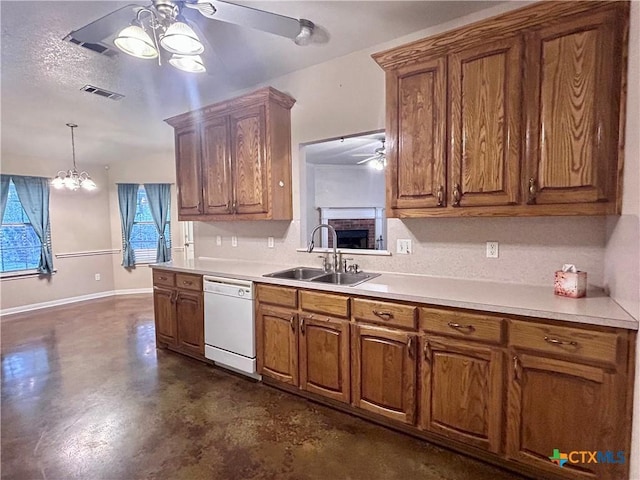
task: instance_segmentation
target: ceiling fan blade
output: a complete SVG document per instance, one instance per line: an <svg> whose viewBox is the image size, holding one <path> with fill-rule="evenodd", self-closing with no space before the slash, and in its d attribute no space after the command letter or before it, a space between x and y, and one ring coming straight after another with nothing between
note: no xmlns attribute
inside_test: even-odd
<svg viewBox="0 0 640 480"><path fill-rule="evenodd" d="M71 37L80 42L87 43L97 43L108 38L128 25L135 17L135 8L139 8L142 4L128 4L92 22L85 26L71 32L65 37L65 40Z"/></svg>
<svg viewBox="0 0 640 480"><path fill-rule="evenodd" d="M218 0L201 0L197 2L187 2L184 6L199 10L202 15L208 18L248 27L292 39L295 39L301 31L301 25L300 20L293 18L256 9L249 7L226 2ZM208 6L201 7L199 4L205 5L206 4L211 5L216 9L212 15Z"/></svg>

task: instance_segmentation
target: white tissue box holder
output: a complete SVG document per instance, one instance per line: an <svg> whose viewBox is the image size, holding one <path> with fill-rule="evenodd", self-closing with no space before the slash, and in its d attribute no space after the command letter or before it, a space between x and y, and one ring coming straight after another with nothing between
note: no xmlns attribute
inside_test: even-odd
<svg viewBox="0 0 640 480"><path fill-rule="evenodd" d="M584 297L586 295L587 277L587 272L582 271L572 272L565 272L560 270L555 272L554 291L556 295L574 298Z"/></svg>

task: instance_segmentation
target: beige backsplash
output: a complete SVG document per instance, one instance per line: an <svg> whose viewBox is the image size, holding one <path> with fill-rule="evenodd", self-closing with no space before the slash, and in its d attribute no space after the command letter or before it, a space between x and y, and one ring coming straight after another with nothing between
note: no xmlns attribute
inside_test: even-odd
<svg viewBox="0 0 640 480"><path fill-rule="evenodd" d="M409 255L375 256L356 256L354 261L367 271L411 273L460 278L490 280L514 283L552 286L553 272L566 263L573 263L581 270L588 271L588 283L592 286L603 286L604 256L606 240L606 217L533 217L529 218L489 218L388 220L388 238L394 252L397 238L412 238L413 253ZM266 261L275 264L320 265L317 253L309 254L295 251L302 246L299 220L288 222L222 222L212 223L194 222L196 256ZM485 254L485 241L499 241L499 259L486 259ZM275 238L275 249L267 248L267 239L270 235ZM234 235L238 237L238 247L231 247L231 239ZM216 235L222 236L222 246L216 246Z"/></svg>

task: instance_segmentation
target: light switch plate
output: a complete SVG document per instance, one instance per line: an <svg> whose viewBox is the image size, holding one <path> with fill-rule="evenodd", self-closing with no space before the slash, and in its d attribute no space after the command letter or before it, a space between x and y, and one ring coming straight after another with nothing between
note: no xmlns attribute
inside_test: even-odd
<svg viewBox="0 0 640 480"><path fill-rule="evenodd" d="M274 237L270 236L269 238L268 236L268 248L274 248Z"/></svg>
<svg viewBox="0 0 640 480"><path fill-rule="evenodd" d="M400 254L410 254L412 251L412 241L409 239L397 239L397 253Z"/></svg>
<svg viewBox="0 0 640 480"><path fill-rule="evenodd" d="M216 238L216 246L222 246L222 237L219 235L217 235Z"/></svg>
<svg viewBox="0 0 640 480"><path fill-rule="evenodd" d="M237 247L238 243L238 241L237 236L232 236L231 239L231 243L232 247Z"/></svg>

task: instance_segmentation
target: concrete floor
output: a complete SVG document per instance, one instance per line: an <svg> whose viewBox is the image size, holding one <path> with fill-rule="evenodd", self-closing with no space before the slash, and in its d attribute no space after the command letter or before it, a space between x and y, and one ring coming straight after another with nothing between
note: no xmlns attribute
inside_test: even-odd
<svg viewBox="0 0 640 480"><path fill-rule="evenodd" d="M2 351L1 472L3 479L217 479L221 480L276 479L395 479L500 480L520 477L430 444L236 376L170 352L155 349L152 303L150 294L108 298L6 317L2 324Z"/></svg>

